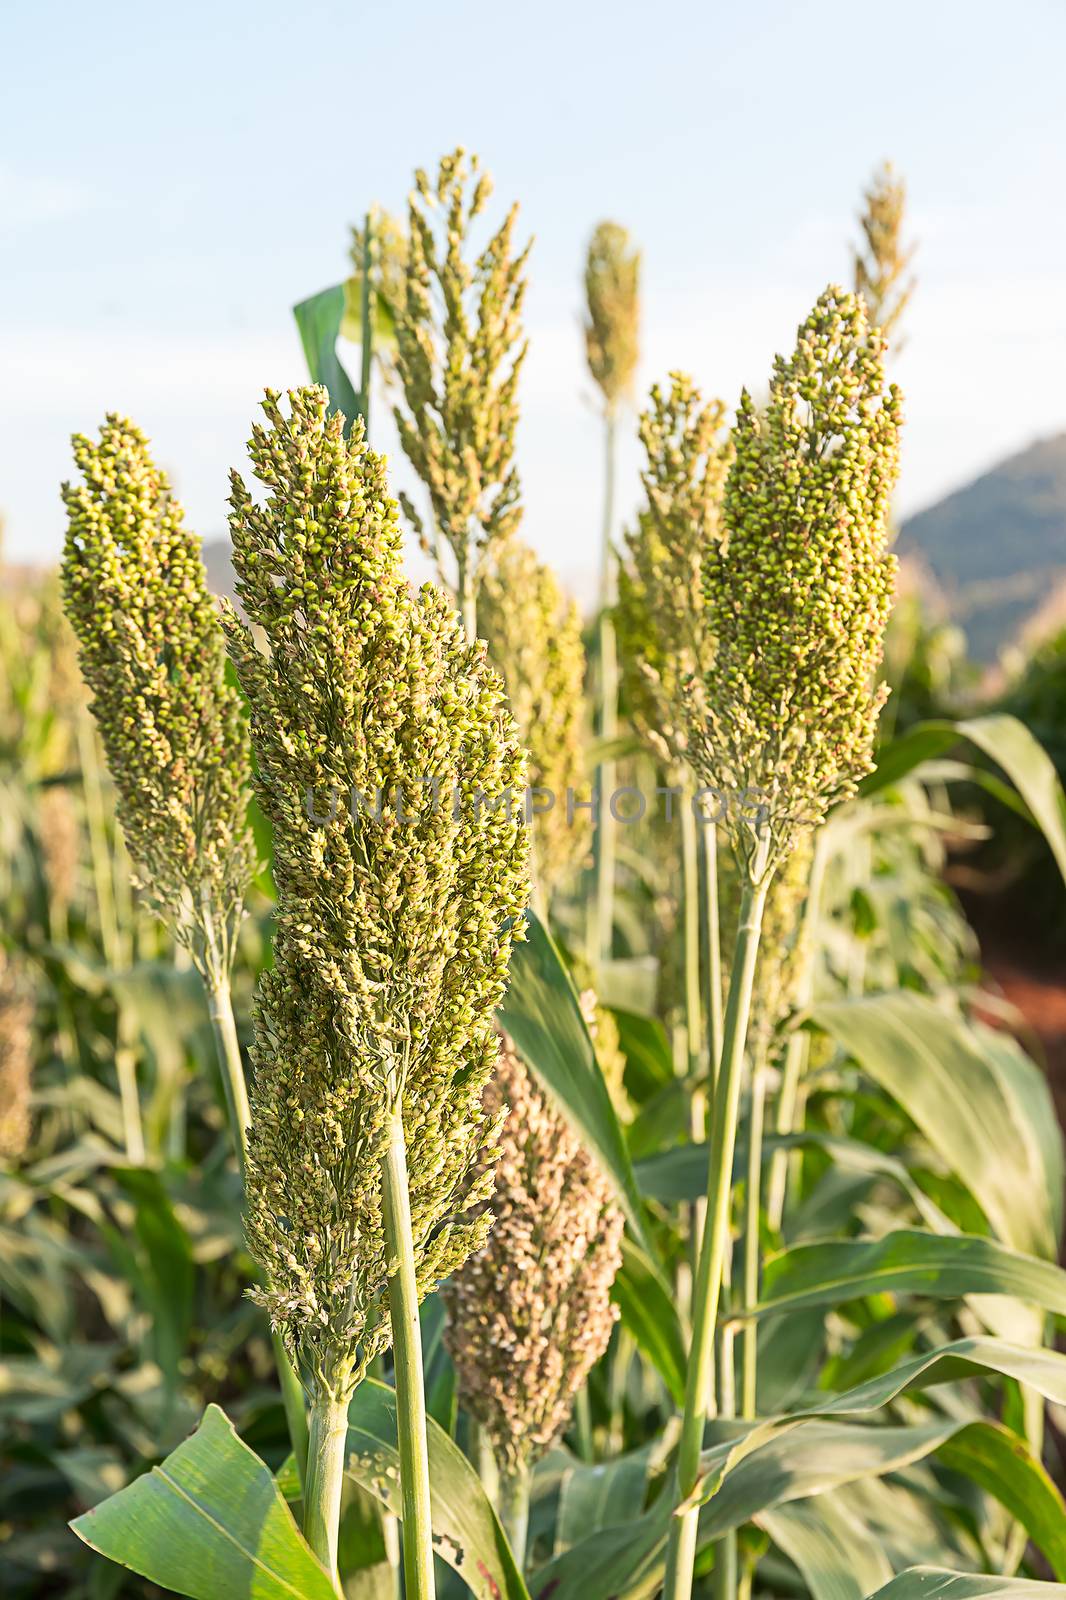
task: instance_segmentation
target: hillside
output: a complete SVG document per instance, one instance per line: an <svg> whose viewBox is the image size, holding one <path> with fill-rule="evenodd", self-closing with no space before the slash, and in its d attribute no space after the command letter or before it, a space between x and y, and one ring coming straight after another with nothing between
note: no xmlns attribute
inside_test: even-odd
<svg viewBox="0 0 1066 1600"><path fill-rule="evenodd" d="M235 578L231 561L231 547L229 537L224 536L203 540L202 551L209 589L215 594L233 599L235 595Z"/></svg>
<svg viewBox="0 0 1066 1600"><path fill-rule="evenodd" d="M1038 442L992 468L971 483L909 519L901 527L897 548L901 554L917 554L936 580L952 616L964 627L972 656L979 661L990 663L1042 606L1066 576L1066 432Z"/></svg>

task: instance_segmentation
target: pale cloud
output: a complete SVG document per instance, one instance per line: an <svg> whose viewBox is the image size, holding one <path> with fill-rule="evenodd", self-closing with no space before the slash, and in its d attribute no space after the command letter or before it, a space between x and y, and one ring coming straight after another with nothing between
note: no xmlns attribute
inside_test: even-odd
<svg viewBox="0 0 1066 1600"><path fill-rule="evenodd" d="M76 182L51 175L29 173L0 163L0 228L9 233L75 217L93 208L99 202L96 193L80 180Z"/></svg>

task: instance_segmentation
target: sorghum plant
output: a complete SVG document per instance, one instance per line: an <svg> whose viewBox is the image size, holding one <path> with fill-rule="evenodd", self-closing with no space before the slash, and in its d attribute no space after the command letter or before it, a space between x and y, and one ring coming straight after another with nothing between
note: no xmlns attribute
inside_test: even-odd
<svg viewBox="0 0 1066 1600"><path fill-rule="evenodd" d="M725 405L716 399L705 403L688 376L673 372L668 390L656 384L638 426L647 461L641 476L646 498L635 528L626 535L625 561L620 565L617 628L625 675L626 701L638 731L667 768L670 783L680 786L691 773L688 728L681 701L687 685L697 694L713 662L713 638L707 626L703 578L705 555L721 541L722 496L732 448L725 426ZM697 823L687 796L681 804L686 1013L690 1072L695 1073L700 1052L699 891ZM708 898L707 930L711 1053L716 1056L721 1038L716 835L714 823L704 823Z"/></svg>
<svg viewBox="0 0 1066 1600"><path fill-rule="evenodd" d="M552 571L515 535L503 542L482 586L479 619L490 660L500 673L527 754L535 889L541 909L546 911L555 890L588 853L589 832L586 812L570 814L569 795L579 788L584 777L584 694L585 658L577 605L566 599Z"/></svg>
<svg viewBox="0 0 1066 1600"><path fill-rule="evenodd" d="M463 1402L484 1430L501 1473L500 1510L519 1564L526 1544L530 1469L567 1426L575 1398L593 1365L605 1352L617 1314L609 1293L621 1263L623 1220L606 1179L567 1122L532 1078L506 1037L498 1066L485 1091L485 1111L493 1120L503 1117L495 1189L490 1205L494 1221L486 1243L454 1276L446 1291L449 1319L446 1341L455 1363Z"/></svg>
<svg viewBox="0 0 1066 1600"><path fill-rule="evenodd" d="M606 742L617 736L618 682L617 651L612 606L615 595L615 559L613 547L617 425L620 411L631 395L639 353L640 288L640 253L632 247L627 230L615 222L599 223L589 243L585 269L586 321L584 330L587 366L602 398L605 448L605 473L601 548L599 645L599 735ZM596 836L596 897L594 901L590 955L593 960L610 958L613 945L616 832L610 801L616 782L615 760L609 755L601 762L598 776L599 812Z"/></svg>
<svg viewBox="0 0 1066 1600"><path fill-rule="evenodd" d="M694 756L702 776L728 798L727 827L741 874L742 893L712 1120L705 1229L695 1284L693 1329L678 1470L681 1499L689 1497L697 1480L704 1425L712 1405L713 1343L729 1224L730 1188L741 1081L761 923L770 879L802 831L818 826L832 803L850 794L872 766L874 733L884 693L873 685L892 597L894 562L886 550L885 518L897 470L901 403L896 387L884 388L884 340L869 327L863 302L833 286L824 292L798 334L793 356L775 360L768 402L761 412L744 392L733 434L735 452L724 494L725 541L708 551L704 569L708 627L716 644L703 704L689 697ZM672 1520L665 1591L668 1600L686 1600L691 1591L699 1508L689 1508Z"/></svg>
<svg viewBox="0 0 1066 1600"><path fill-rule="evenodd" d="M408 497L400 496L404 510L445 582L448 553L454 565L457 604L470 640L477 635L477 592L494 550L517 526L520 517L518 472L514 462L518 380L525 353L521 322L528 244L516 253L514 243L517 209L513 206L479 255L470 260L470 233L489 200L493 185L476 158L458 149L441 160L435 184L419 169L409 204L409 234L403 295L396 303L397 366L404 402L394 412L403 448L428 494L433 520L432 535Z"/></svg>
<svg viewBox="0 0 1066 1600"><path fill-rule="evenodd" d="M429 585L412 598L400 567L400 536L381 458L368 450L358 424L347 441L339 413L328 418L325 389L292 391L287 413L270 390L249 448L254 471L268 496L260 505L234 473L231 523L238 588L251 626L226 613L231 653L252 709L257 794L273 826L278 905L273 968L262 977L258 998L248 1173L250 1245L263 1270L262 1300L300 1366L313 1398L305 1531L317 1554L335 1575L347 1405L368 1361L392 1341L395 1357L404 1505L404 1561L410 1600L433 1593L418 1301L483 1243L490 1218L476 1212L490 1188L495 1123L481 1102L499 1048L493 1021L527 887L522 758L500 683L440 592Z"/></svg>
<svg viewBox="0 0 1066 1600"><path fill-rule="evenodd" d="M891 163L885 162L876 172L864 196L865 206L859 219L864 241L863 246L854 253L854 291L864 299L870 324L878 327L897 353L904 346L896 327L913 293L915 279L907 276L917 246L904 244L903 231L907 186L896 175Z"/></svg>
<svg viewBox="0 0 1066 1600"><path fill-rule="evenodd" d="M205 983L236 1152L242 1162L249 1118L248 1097L231 999L231 969L255 853L247 821L248 738L238 693L225 678L225 643L199 549L164 473L153 462L145 436L130 421L109 413L97 441L75 434L72 448L83 482L62 485L69 522L62 571L66 609L79 643L80 662L116 791L118 814L142 894L188 952ZM288 1421L298 1463L305 1452L303 1401L281 1347L276 1347Z"/></svg>

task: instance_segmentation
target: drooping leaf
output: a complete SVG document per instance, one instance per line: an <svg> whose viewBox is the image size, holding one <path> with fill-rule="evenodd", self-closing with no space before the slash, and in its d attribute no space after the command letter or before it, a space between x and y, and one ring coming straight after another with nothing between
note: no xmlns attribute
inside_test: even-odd
<svg viewBox="0 0 1066 1600"><path fill-rule="evenodd" d="M654 1446L646 1446L639 1450L607 1461L595 1463L575 1462L562 1476L559 1494L559 1506L556 1533L556 1551L560 1552L603 1527L640 1516L643 1508L650 1459Z"/></svg>
<svg viewBox="0 0 1066 1600"><path fill-rule="evenodd" d="M774 1542L796 1565L813 1600L861 1600L875 1587L891 1578L891 1568L880 1545L850 1510L830 1492L806 1500L783 1504L760 1514L756 1520Z"/></svg>
<svg viewBox="0 0 1066 1600"><path fill-rule="evenodd" d="M995 1240L969 1235L940 1236L904 1229L876 1239L838 1240L798 1245L766 1258L760 1303L742 1314L760 1316L804 1306L840 1304L869 1294L890 1293L954 1299L979 1294L1011 1296L1057 1314L1066 1315L1066 1273L1054 1264L1009 1249Z"/></svg>
<svg viewBox="0 0 1066 1600"><path fill-rule="evenodd" d="M175 1385L192 1323L195 1291L195 1268L189 1240L158 1174L145 1167L115 1169L116 1180L135 1203L134 1232L141 1246L133 1278L151 1318L156 1357L169 1382ZM106 1234L113 1240L118 1230L109 1227Z"/></svg>
<svg viewBox="0 0 1066 1600"><path fill-rule="evenodd" d="M548 931L532 912L528 914L527 938L513 946L508 991L497 1017L525 1062L596 1157L615 1190L632 1235L653 1263L657 1254L647 1231L627 1147L581 1011L577 991Z"/></svg>
<svg viewBox="0 0 1066 1600"><path fill-rule="evenodd" d="M217 1406L210 1405L195 1433L156 1467L73 1522L71 1528L91 1548L157 1584L194 1600L216 1600L233 1594L263 1600L336 1600L328 1575L304 1541L269 1469L239 1438L229 1420Z"/></svg>
<svg viewBox="0 0 1066 1600"><path fill-rule="evenodd" d="M505 1536L474 1468L444 1430L430 1419L428 1429L431 1509L434 1547L437 1555L458 1573L478 1600L528 1600L528 1593ZM374 1380L363 1380L350 1405L346 1466L347 1475L398 1517L401 1508L394 1390Z"/></svg>
<svg viewBox="0 0 1066 1600"><path fill-rule="evenodd" d="M1060 1582L1066 1581L1066 1505L1059 1490L1023 1439L998 1423L978 1421L960 1430L938 1450L938 1457L948 1466L962 1473L999 1500L1025 1529L1030 1539L1043 1552Z"/></svg>
<svg viewBox="0 0 1066 1600"><path fill-rule="evenodd" d="M770 1438L757 1455L741 1459L700 1514L698 1544L701 1549L772 1506L862 1478L896 1471L931 1452L959 1425L948 1421L925 1427L873 1427L811 1420L785 1438ZM651 1600L662 1584L667 1539L675 1494L668 1483L659 1499L640 1519L602 1529L539 1569L531 1586L534 1600Z"/></svg>
<svg viewBox="0 0 1066 1600"><path fill-rule="evenodd" d="M924 1355L808 1410L755 1421L711 1424L721 1439L703 1451L702 1477L694 1499L701 1504L699 1539L701 1547L772 1508L866 1478L883 1476L939 1450L972 1423L945 1415L918 1427L871 1426L869 1420L900 1395L991 1372L1012 1376L1052 1400L1066 1393L1066 1357L1050 1350L1033 1350L990 1339L963 1339ZM658 1501L638 1520L600 1530L540 1570L531 1588L536 1600L646 1600L661 1582L666 1541L675 1497L668 1483Z"/></svg>
<svg viewBox="0 0 1066 1600"><path fill-rule="evenodd" d="M790 1135L767 1134L763 1141L764 1154L800 1148L815 1148L824 1151L840 1168L892 1180L908 1195L927 1224L936 1231L951 1231L946 1218L922 1191L902 1161L860 1141L840 1135L806 1130ZM645 1196L669 1203L693 1202L705 1195L707 1180L707 1147L703 1144L689 1143L637 1162L634 1169L638 1185ZM739 1141L734 1158L734 1182L740 1181L746 1168L747 1151L743 1141Z"/></svg>
<svg viewBox="0 0 1066 1600"><path fill-rule="evenodd" d="M897 1100L938 1155L968 1187L1001 1240L1021 1251L1055 1260L1062 1220L1063 1150L1054 1108L1044 1076L1010 1037L946 1009L928 997L909 991L816 1003L811 1017L865 1072Z"/></svg>
<svg viewBox="0 0 1066 1600"><path fill-rule="evenodd" d="M905 1570L870 1596L867 1600L1062 1600L1062 1585L1043 1581L1019 1579L1008 1575L987 1575L952 1571L931 1567L916 1567Z"/></svg>
<svg viewBox="0 0 1066 1600"><path fill-rule="evenodd" d="M955 722L943 720L918 724L879 755L877 769L862 783L861 792L869 795L892 785L927 762L947 754L962 740L970 741L1009 776L1032 819L1045 835L1061 872L1066 879L1066 797L1052 761L1030 730L1019 720L1007 714L997 713Z"/></svg>
<svg viewBox="0 0 1066 1600"><path fill-rule="evenodd" d="M345 284L341 283L319 292L298 303L293 310L312 382L323 385L328 391L331 411L343 411L349 430L357 417L364 414L363 400L351 381L337 353L337 342L346 313L347 303Z"/></svg>

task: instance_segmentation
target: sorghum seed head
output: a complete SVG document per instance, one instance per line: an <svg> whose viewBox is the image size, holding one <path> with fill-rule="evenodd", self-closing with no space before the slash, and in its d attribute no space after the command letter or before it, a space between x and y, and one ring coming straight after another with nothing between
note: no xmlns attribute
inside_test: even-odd
<svg viewBox="0 0 1066 1600"><path fill-rule="evenodd" d="M247 738L238 694L225 680L225 650L215 602L209 593L197 538L188 531L165 474L153 463L145 436L128 420L109 413L97 441L76 434L72 447L83 481L62 486L69 521L62 571L66 609L79 643L80 660L117 793L118 815L145 896L203 967L228 967L255 856L246 823Z"/></svg>
<svg viewBox="0 0 1066 1600"><path fill-rule="evenodd" d="M606 410L611 415L631 395L639 356L640 290L641 255L632 245L626 228L607 220L596 227L589 244L585 272L587 319L585 326L586 357L590 373L603 396Z"/></svg>
<svg viewBox="0 0 1066 1600"><path fill-rule="evenodd" d="M466 639L446 597L429 585L413 597L402 575L399 531L382 458L368 449L358 422L347 440L341 415L328 416L324 388L291 391L286 411L270 390L249 448L253 469L268 496L259 504L236 473L231 498L234 563L249 624L226 612L231 655L251 705L257 794L273 829L278 904L272 969L261 978L257 1007L247 1180L249 1244L263 1271L262 1300L313 1384L345 1394L390 1338L380 1165L392 1113L400 1106L406 1138L418 1289L424 1295L482 1243L489 1219L473 1214L491 1179L482 1167L495 1130L480 1101L498 1049L493 1020L527 890L527 842L520 801L524 763L498 677Z"/></svg>
<svg viewBox="0 0 1066 1600"><path fill-rule="evenodd" d="M772 868L791 847L798 830L819 824L832 802L848 796L871 767L875 729L886 691L873 687L893 592L895 562L886 549L886 515L897 472L901 401L896 386L884 387L883 339L869 327L862 301L832 286L824 292L798 334L793 356L777 358L764 410L743 394L733 434L735 453L724 495L725 541L708 549L703 566L708 629L715 642L714 662L704 681L704 701L689 695L690 736L700 774L732 798L727 814L733 845L751 873Z"/></svg>
<svg viewBox="0 0 1066 1600"><path fill-rule="evenodd" d="M625 558L620 568L617 625L627 704L640 735L674 773L688 761L688 727L681 710L682 685L701 682L709 672L713 658L713 640L708 629L703 590L703 566L709 552L721 543L721 498L732 454L722 401L704 401L688 376L674 372L667 390L655 384L638 426L647 461L642 476L646 499L635 528L626 535Z"/></svg>
<svg viewBox="0 0 1066 1600"><path fill-rule="evenodd" d="M577 606L566 601L553 573L514 535L500 545L481 589L478 614L479 630L487 643L489 658L501 675L528 759L528 782L552 798L532 796L532 850L535 873L546 900L587 855L592 836L588 813L577 813L571 827L567 807L568 790L578 788L584 776L584 685L586 664Z"/></svg>
<svg viewBox="0 0 1066 1600"><path fill-rule="evenodd" d="M532 1079L507 1038L496 1071L485 1091L486 1115L503 1117L495 1192L490 1202L494 1225L481 1249L471 1256L445 1289L449 1318L445 1341L455 1363L463 1402L486 1431L500 1466L511 1472L530 1466L565 1429L576 1394L607 1345L617 1313L610 1300L610 1289L621 1263L622 1218L606 1179L571 1128Z"/></svg>
<svg viewBox="0 0 1066 1600"><path fill-rule="evenodd" d="M521 515L519 479L514 460L518 380L526 349L521 320L529 245L515 253L517 208L513 206L479 255L470 257L470 230L492 192L488 176L480 173L478 160L458 149L440 162L436 185L419 171L410 199L404 292L395 310L397 366L404 401L394 412L402 447L428 494L438 535L473 576L497 543L516 529ZM439 560L440 553L410 501L403 495L401 502L428 556Z"/></svg>

